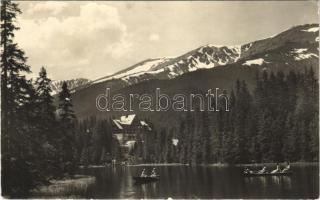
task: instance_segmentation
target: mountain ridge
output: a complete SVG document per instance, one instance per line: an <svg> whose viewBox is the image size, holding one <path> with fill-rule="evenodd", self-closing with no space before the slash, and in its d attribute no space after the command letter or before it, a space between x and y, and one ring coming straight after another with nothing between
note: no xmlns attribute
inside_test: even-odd
<svg viewBox="0 0 320 200"><path fill-rule="evenodd" d="M308 32L316 32L320 29L318 24L306 24L304 25L295 26L276 35L241 45L219 45L209 44L201 46L177 57L150 58L142 61L134 65L119 71L111 75L100 78L91 82L93 84L115 79L121 79L129 85L137 83L141 81L157 78L160 79L171 79L183 74L205 68L212 68L214 67L233 63L251 56L260 52L267 51L270 47L276 48L285 44L283 42L296 42L302 38L288 37L287 35L296 30L299 31L305 31L307 34L309 29L313 29ZM268 44L272 39L276 41L271 44ZM151 67L147 65L156 61ZM283 38L287 38L287 40L282 40ZM128 72L133 71L132 74Z"/></svg>
<svg viewBox="0 0 320 200"><path fill-rule="evenodd" d="M186 58L190 55L194 55L189 62L181 63L176 65L184 72L175 77L171 78L167 76L171 71L165 71L161 73L157 74L146 75L142 73L135 81L131 77L132 84L128 84L127 80L117 79L111 79L94 83L75 91L72 95L75 112L78 118L85 118L91 116L96 116L100 118L112 117L122 115L128 113L116 112L102 112L98 111L95 105L97 96L106 92L106 88L110 88L112 94L122 93L126 94L130 93L145 94L154 93L155 88L161 88L162 92L168 94L181 93L186 94L204 91L209 88L219 88L228 90L228 94L233 87L237 79L246 81L250 91L253 91L254 87L256 73L266 70L276 72L280 70L287 74L291 70L303 72L307 68L312 67L318 76L319 66L319 40L319 28L318 24L313 24L294 27L271 38L267 38L260 41L254 41L240 47L246 50L241 53L247 54L233 62L209 68L202 67L193 71L187 71L192 60L199 59L200 55L205 55L203 58L213 58L207 55L210 55L210 45L205 45L194 50L189 54L183 54L182 57ZM152 119L156 123L167 126L170 121L175 121L181 113L151 112L141 112L137 111L136 114ZM226 58L237 59L236 49L233 53ZM228 51L221 46L220 50L225 56ZM155 67L163 67L149 65L149 69L160 70ZM223 61L223 55L219 60ZM308 32L311 28L312 32Z"/></svg>

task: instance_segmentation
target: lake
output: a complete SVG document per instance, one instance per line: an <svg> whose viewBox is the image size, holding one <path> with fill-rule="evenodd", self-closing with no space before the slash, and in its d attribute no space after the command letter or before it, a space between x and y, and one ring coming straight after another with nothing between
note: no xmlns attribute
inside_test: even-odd
<svg viewBox="0 0 320 200"><path fill-rule="evenodd" d="M153 167L130 166L119 167L121 166L114 167L110 166L102 168L97 168L83 169L79 172L86 175L91 175L96 177L96 183L90 186L87 190L85 198L179 198L317 198L319 191L319 168L315 165L310 166L292 166L293 175L280 177L243 177L241 172L243 168L239 167L196 166L195 167L187 166L155 166L160 177L159 181L146 184L137 184L133 181L132 176L139 175L144 167L149 175Z"/></svg>

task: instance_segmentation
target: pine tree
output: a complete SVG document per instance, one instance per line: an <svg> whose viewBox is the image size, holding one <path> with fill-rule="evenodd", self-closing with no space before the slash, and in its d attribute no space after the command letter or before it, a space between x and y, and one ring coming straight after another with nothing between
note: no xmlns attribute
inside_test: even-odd
<svg viewBox="0 0 320 200"><path fill-rule="evenodd" d="M57 134L58 130L56 129L57 125L55 114L55 107L53 104L53 98L51 94L51 80L47 77L47 73L44 67L42 67L39 73L39 77L35 80L36 93L37 99L35 103L36 107L34 111L37 115L37 125L39 137L42 138L44 151L45 155L43 169L47 175L58 177L63 175L57 173L61 171L59 168L60 164L58 151L59 145L59 135Z"/></svg>
<svg viewBox="0 0 320 200"><path fill-rule="evenodd" d="M298 133L296 119L293 113L290 113L287 118L285 130L283 138L283 147L282 152L284 159L284 160L291 161L297 161L298 159L299 152L298 151Z"/></svg>
<svg viewBox="0 0 320 200"><path fill-rule="evenodd" d="M21 13L18 4L9 1L1 1L1 120L2 172L2 189L3 195L8 195L11 197L18 197L27 193L32 188L45 181L45 177L43 177L41 160L38 158L42 158L42 141L36 134L36 120L34 110L34 105L36 101L35 91L31 81L26 79L25 74L30 72L30 68L26 63L27 59L24 53L14 41L14 32L20 28L15 25L16 16Z"/></svg>
<svg viewBox="0 0 320 200"><path fill-rule="evenodd" d="M196 129L195 123L195 119L194 115L190 112L187 112L186 119L186 131L187 133L185 137L186 137L186 159L185 157L186 162L190 164L192 160L191 161L192 155L192 151L193 141L195 133L195 127Z"/></svg>
<svg viewBox="0 0 320 200"><path fill-rule="evenodd" d="M223 129L222 144L222 156L221 154L222 160L223 162L232 163L233 161L233 156L232 151L234 146L233 145L233 141L234 125L234 121L236 110L236 106L235 108L236 103L236 99L235 94L233 89L231 89L231 91L229 99L229 105L230 111L225 114L225 125Z"/></svg>
<svg viewBox="0 0 320 200"><path fill-rule="evenodd" d="M202 124L198 122L196 125L196 126L192 135L191 142L191 160L191 164L196 164L200 163L201 159L201 134L203 133L203 129Z"/></svg>
<svg viewBox="0 0 320 200"><path fill-rule="evenodd" d="M103 138L105 130L104 123L103 125L103 121L97 121L95 125L94 124L94 129L92 137L93 149L93 153L92 157L93 159L93 163L97 165L97 164L101 164L101 156L103 148Z"/></svg>
<svg viewBox="0 0 320 200"><path fill-rule="evenodd" d="M233 146L238 148L233 152L236 154L235 158L235 162L248 162L249 158L250 140L251 139L248 134L248 131L251 117L250 116L252 104L252 98L247 88L246 82L244 81L243 80L240 86L237 84L237 97L236 106L235 104L236 109L234 127L234 143L236 144Z"/></svg>
<svg viewBox="0 0 320 200"><path fill-rule="evenodd" d="M19 74L22 72L30 72L29 66L25 65L26 59L24 53L13 41L14 35L14 31L19 29L14 23L17 16L21 12L17 4L9 1L1 1L1 45L2 49L1 56L1 87L2 96L1 94L2 126L2 150L9 153L11 149L14 125L13 123L15 115L17 111L23 104L23 102L19 101L19 97L24 95L26 90L27 81L24 77ZM19 86L25 86L20 89Z"/></svg>
<svg viewBox="0 0 320 200"><path fill-rule="evenodd" d="M62 86L62 90L59 94L59 115L60 117L59 122L59 126L61 134L61 145L60 149L59 149L63 164L63 172L64 172L70 175L73 175L75 168L75 159L74 161L75 152L74 143L75 139L75 135L74 131L75 129L74 125L75 119L72 102L71 95L66 82L64 82Z"/></svg>
<svg viewBox="0 0 320 200"><path fill-rule="evenodd" d="M202 132L201 145L202 143L201 152L202 156L201 161L202 163L206 163L210 162L210 134L211 136L210 127L209 128L210 121L209 116L207 112L203 112L202 117Z"/></svg>
<svg viewBox="0 0 320 200"><path fill-rule="evenodd" d="M35 82L37 99L37 110L39 117L39 124L46 135L47 139L54 145L54 141L57 136L53 134L55 134L56 130L54 130L56 125L55 112L56 108L53 104L53 98L51 94L52 91L50 85L51 87L51 80L47 77L47 73L44 67L42 67L40 71L39 76L36 80Z"/></svg>
<svg viewBox="0 0 320 200"><path fill-rule="evenodd" d="M310 160L313 161L318 161L319 159L319 117L317 112L314 117L312 121L310 122L308 132L309 130L310 136Z"/></svg>
<svg viewBox="0 0 320 200"><path fill-rule="evenodd" d="M187 126L185 120L181 119L180 120L180 124L178 138L179 144L178 142L178 146L179 158L178 159L180 163L186 163L187 155Z"/></svg>
<svg viewBox="0 0 320 200"><path fill-rule="evenodd" d="M221 135L217 128L213 128L212 133L210 139L210 147L211 151L210 160L215 163L220 162L221 141L220 138Z"/></svg>

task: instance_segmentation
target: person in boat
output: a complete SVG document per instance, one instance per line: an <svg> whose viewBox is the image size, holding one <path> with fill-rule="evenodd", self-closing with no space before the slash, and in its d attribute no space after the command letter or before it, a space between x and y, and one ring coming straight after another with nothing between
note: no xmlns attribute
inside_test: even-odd
<svg viewBox="0 0 320 200"><path fill-rule="evenodd" d="M157 176L156 171L156 170L157 169L153 168L150 176L152 177L156 177Z"/></svg>
<svg viewBox="0 0 320 200"><path fill-rule="evenodd" d="M287 162L287 166L281 171L284 172L288 172L290 169L290 164L291 163Z"/></svg>
<svg viewBox="0 0 320 200"><path fill-rule="evenodd" d="M247 166L244 171L245 174L249 174L254 172L251 170L250 170Z"/></svg>
<svg viewBox="0 0 320 200"><path fill-rule="evenodd" d="M146 172L145 171L147 170L143 169L141 175L139 176L143 177L147 177Z"/></svg>
<svg viewBox="0 0 320 200"><path fill-rule="evenodd" d="M267 173L266 166L265 167L264 165L262 169L257 172L260 174Z"/></svg>
<svg viewBox="0 0 320 200"><path fill-rule="evenodd" d="M276 167L277 168L270 172L273 173L277 173L281 172L281 170L279 164L280 163L277 163Z"/></svg>

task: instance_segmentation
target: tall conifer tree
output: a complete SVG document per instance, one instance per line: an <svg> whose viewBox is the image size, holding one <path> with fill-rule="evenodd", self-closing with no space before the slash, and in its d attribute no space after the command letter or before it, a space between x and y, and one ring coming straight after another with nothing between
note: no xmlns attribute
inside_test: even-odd
<svg viewBox="0 0 320 200"><path fill-rule="evenodd" d="M69 175L73 175L75 168L75 158L74 160L75 152L75 144L74 146L75 138L74 128L75 118L75 114L74 114L72 102L71 95L66 82L65 81L62 85L62 89L60 93L59 94L59 108L58 110L60 119L59 120L59 125L61 136L61 146L60 151L63 164L63 171Z"/></svg>

